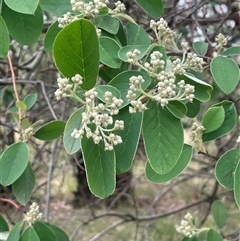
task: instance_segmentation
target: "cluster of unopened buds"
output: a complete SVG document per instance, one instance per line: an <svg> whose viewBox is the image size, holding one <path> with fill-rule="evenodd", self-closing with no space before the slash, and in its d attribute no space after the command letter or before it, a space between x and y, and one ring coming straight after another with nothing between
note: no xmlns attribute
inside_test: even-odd
<svg viewBox="0 0 240 241"><path fill-rule="evenodd" d="M142 76L134 76L130 78L130 86L126 97L130 100L131 106L129 110L131 114L137 111L143 111L147 109L146 105L140 101L146 97L159 103L163 108L171 101L176 100L181 101L186 100L192 102L194 98L194 86L185 83L184 79L180 81L176 84L176 80L174 72L169 72L161 71L157 76L158 83L154 89L149 91L150 92L145 92L142 88L142 83L144 83L144 80ZM142 95L138 100L136 92L140 92Z"/></svg>
<svg viewBox="0 0 240 241"><path fill-rule="evenodd" d="M159 46L160 45L164 45L162 46L169 45L174 45L174 41L176 34L175 32L168 27L168 23L162 18L160 18L160 20L156 22L155 20L151 20L150 23L150 27L154 32L157 38Z"/></svg>
<svg viewBox="0 0 240 241"><path fill-rule="evenodd" d="M223 48L223 45L224 47L227 43L227 38L221 33L219 33L216 37L215 39L217 43L216 47L215 47L218 53L220 53Z"/></svg>
<svg viewBox="0 0 240 241"><path fill-rule="evenodd" d="M59 28L63 28L70 23L79 19L75 16L74 16L69 12L67 12L67 13L63 15L64 16L58 18L58 24L59 22L58 26Z"/></svg>
<svg viewBox="0 0 240 241"><path fill-rule="evenodd" d="M126 9L125 4L120 1L116 1L118 2L114 3L115 5L115 9L113 9L113 12L116 13L120 13L125 11Z"/></svg>
<svg viewBox="0 0 240 241"><path fill-rule="evenodd" d="M184 217L184 218L181 222L180 226L178 226L176 227L176 231L182 234L187 237L191 238L198 233L198 229L195 227L194 222L193 216L189 213L187 213Z"/></svg>
<svg viewBox="0 0 240 241"><path fill-rule="evenodd" d="M84 15L85 16L91 16L99 13L100 10L107 7L107 5L109 2L109 0L96 0L90 1L86 3L85 2L84 0L71 0L70 2L72 6L72 10L74 11L78 11Z"/></svg>
<svg viewBox="0 0 240 241"><path fill-rule="evenodd" d="M101 103L95 104L98 96L97 90L92 89L84 93L85 99L85 110L82 114L81 127L80 129L74 129L71 136L75 138L82 138L86 134L87 139L92 138L94 143L99 144L102 140L104 143L105 150L113 150L113 146L122 143L121 137L113 133L113 131L120 130L124 130L124 122L121 120L113 120L113 115L117 115L122 104L123 100L114 97L110 91L106 91L104 95L105 104Z"/></svg>
<svg viewBox="0 0 240 241"><path fill-rule="evenodd" d="M78 74L75 75L75 76L71 78L71 82L69 78L62 77L64 78L59 77L57 80L58 86L59 87L54 93L57 100L59 100L65 97L70 96L70 92L71 93L75 91L77 87L81 86L82 82L82 76L81 76Z"/></svg>
<svg viewBox="0 0 240 241"><path fill-rule="evenodd" d="M25 129L22 134L22 138L24 142L27 142L34 134L35 133L33 127L28 127L30 128Z"/></svg>
<svg viewBox="0 0 240 241"><path fill-rule="evenodd" d="M30 210L25 214L25 218L23 218L31 224L35 222L36 220L41 219L42 215L43 214L39 212L39 207L34 201L30 207Z"/></svg>
<svg viewBox="0 0 240 241"><path fill-rule="evenodd" d="M203 126L199 125L195 122L192 125L191 129L192 131L190 137L193 143L194 142L195 144L197 149L201 151L204 151L204 148L202 142L202 136L203 132L205 129Z"/></svg>

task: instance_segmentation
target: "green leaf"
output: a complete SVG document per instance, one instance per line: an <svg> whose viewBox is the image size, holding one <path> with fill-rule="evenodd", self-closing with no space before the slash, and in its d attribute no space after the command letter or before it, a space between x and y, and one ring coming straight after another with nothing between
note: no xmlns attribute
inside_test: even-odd
<svg viewBox="0 0 240 241"><path fill-rule="evenodd" d="M75 128L78 130L80 129L82 125L81 120L82 122L82 114L86 108L82 107L81 108L75 111L69 118L66 124L63 137L63 141L64 147L67 153L71 155L75 153L81 148L80 143L80 139L73 138L71 135L71 134Z"/></svg>
<svg viewBox="0 0 240 241"><path fill-rule="evenodd" d="M215 174L218 181L221 185L227 189L231 190L234 189L234 178L236 169L239 164L240 160L240 149L231 149L223 154L218 161L215 168Z"/></svg>
<svg viewBox="0 0 240 241"><path fill-rule="evenodd" d="M222 201L218 200L217 200L213 202L211 206L211 211L213 215L215 222L220 229L224 227L227 221L228 217L228 215L226 207Z"/></svg>
<svg viewBox="0 0 240 241"><path fill-rule="evenodd" d="M180 119L183 118L187 111L187 109L185 105L179 101L177 101L173 100L175 101L169 101L168 106L167 104L167 109L176 117Z"/></svg>
<svg viewBox="0 0 240 241"><path fill-rule="evenodd" d="M36 232L32 226L28 226L24 231L21 236L19 241L40 241L40 240Z"/></svg>
<svg viewBox="0 0 240 241"><path fill-rule="evenodd" d="M179 119L172 115L167 109L162 107L153 101L149 101L147 104L148 111L147 109L144 113L143 124L143 137L146 154L150 164L154 171L160 174L165 174L169 172L174 166L179 158L182 151L183 145L183 128L181 123Z"/></svg>
<svg viewBox="0 0 240 241"><path fill-rule="evenodd" d="M36 103L37 98L37 94L30 94L26 96L23 101L25 103L26 107L27 111L28 110Z"/></svg>
<svg viewBox="0 0 240 241"><path fill-rule="evenodd" d="M95 90L96 90L98 94L98 98L103 102L106 103L104 96L105 92L107 92L107 91L112 93L112 96L117 98L119 99L121 98L121 94L118 89L117 89L114 87L110 85L100 85L96 87ZM109 101L108 102L109 104Z"/></svg>
<svg viewBox="0 0 240 241"><path fill-rule="evenodd" d="M97 15L96 17L95 15L94 21L97 27L106 31L112 34L117 34L117 33L119 29L119 20L115 18L108 15L102 16Z"/></svg>
<svg viewBox="0 0 240 241"><path fill-rule="evenodd" d="M203 142L210 141L218 138L226 134L231 131L234 127L236 123L237 115L236 107L235 107L234 103L233 103L229 101L224 101L222 102L221 102L212 106L213 107L221 107L221 105L224 109L225 114L225 118L223 123L221 126L221 127L214 131L208 133L204 133L202 137Z"/></svg>
<svg viewBox="0 0 240 241"><path fill-rule="evenodd" d="M12 229L7 239L7 241L18 241L20 237L20 233L23 223L23 221L19 221Z"/></svg>
<svg viewBox="0 0 240 241"><path fill-rule="evenodd" d="M136 0L137 4L142 8L153 18L158 18L163 15L164 11L164 7L163 2L162 0Z"/></svg>
<svg viewBox="0 0 240 241"><path fill-rule="evenodd" d="M124 122L124 130L120 130L113 132L118 135L122 137L122 143L115 146L114 147L115 154L116 158L116 170L117 174L126 172L131 168L136 152L141 131L142 123L143 113L138 112L134 114L130 114L129 112L129 108L128 106L122 109L121 109L118 115L114 116L114 120L123 120Z"/></svg>
<svg viewBox="0 0 240 241"><path fill-rule="evenodd" d="M205 129L203 133L206 133L211 132L216 130L223 124L225 117L225 112L223 107L221 106L219 107L212 107L207 110L204 115L202 119L202 125Z"/></svg>
<svg viewBox="0 0 240 241"><path fill-rule="evenodd" d="M32 15L28 14L24 14L16 12L7 7L4 3L2 9L2 16L4 19L8 28L9 32L13 39L14 39L18 42L23 45L30 45L36 42L38 39L42 31L43 21L43 14L42 9L38 6L34 14Z"/></svg>
<svg viewBox="0 0 240 241"><path fill-rule="evenodd" d="M57 121L52 121L46 124L39 129L38 129L34 135L34 137L41 140L48 141L53 140L57 138L63 134L65 126L66 123L62 121L56 120Z"/></svg>
<svg viewBox="0 0 240 241"><path fill-rule="evenodd" d="M58 21L57 21L53 23L48 29L45 36L44 41L44 50L47 52L51 52L53 51L53 47L54 41L57 35L61 30L62 29L58 27Z"/></svg>
<svg viewBox="0 0 240 241"><path fill-rule="evenodd" d="M221 55L227 56L240 55L240 46L233 46L229 48L222 52Z"/></svg>
<svg viewBox="0 0 240 241"><path fill-rule="evenodd" d="M115 189L116 179L115 181L116 169L116 163L114 151L108 151L104 150L104 144L102 140L99 144L95 144L92 139L93 138L87 139L85 135L84 135L81 141L81 144L83 156L89 188L94 195L100 198L105 198L113 193Z"/></svg>
<svg viewBox="0 0 240 241"><path fill-rule="evenodd" d="M42 9L53 14L53 15L60 16L68 12L71 12L72 10L72 5L71 5L69 0L40 0L40 5Z"/></svg>
<svg viewBox="0 0 240 241"><path fill-rule="evenodd" d="M7 222L1 214L0 215L0 232L10 231L9 230L8 223Z"/></svg>
<svg viewBox="0 0 240 241"><path fill-rule="evenodd" d="M16 101L16 103L15 104L18 109L25 111L27 110L27 108L26 104L22 101Z"/></svg>
<svg viewBox="0 0 240 241"><path fill-rule="evenodd" d="M37 8L39 1L40 0L4 0L6 4L10 8L15 11L18 12L25 14L34 14Z"/></svg>
<svg viewBox="0 0 240 241"><path fill-rule="evenodd" d="M51 228L47 226L44 222L40 221L35 221L33 225L33 227L37 234L40 240L41 241L59 241L53 230L51 230Z"/></svg>
<svg viewBox="0 0 240 241"><path fill-rule="evenodd" d="M53 51L56 64L57 67L62 74L67 77L72 77L76 74L80 74L83 78L83 84L80 86L84 89L89 90L95 86L98 74L99 62L99 44L97 35L95 27L89 20L84 19L80 19L71 23L62 29L58 34L54 42Z"/></svg>
<svg viewBox="0 0 240 241"><path fill-rule="evenodd" d="M5 58L7 55L10 43L10 41L8 29L4 20L0 15L0 40L1 38L0 45L0 58Z"/></svg>
<svg viewBox="0 0 240 241"><path fill-rule="evenodd" d="M157 173L152 169L151 165L147 161L146 168L146 176L151 182L158 183L163 183L171 180L179 175L185 170L189 163L192 157L193 151L191 146L184 144L182 152L177 162L173 168L167 173L162 175Z"/></svg>
<svg viewBox="0 0 240 241"><path fill-rule="evenodd" d="M118 56L118 52L120 49L120 45L114 40L108 37L99 37L99 41L100 47L99 45L100 57L100 62L112 68L120 68L122 63L121 58L120 60Z"/></svg>
<svg viewBox="0 0 240 241"><path fill-rule="evenodd" d="M121 107L122 108L129 104L130 102L126 97L127 93L129 89L129 85L130 81L129 79L133 76L142 76L145 81L142 85L142 89L144 90L148 87L151 82L151 78L150 77L147 73L139 71L133 70L129 70L121 73L114 78L109 82L109 85L111 85L118 89L120 91L122 99L124 101ZM138 97L140 94L140 93L136 96Z"/></svg>
<svg viewBox="0 0 240 241"><path fill-rule="evenodd" d="M34 173L32 169L31 165L28 161L28 164L26 168L20 177L12 184L13 192L18 201L19 202L23 205L26 205L29 201L31 197L35 184L35 178Z"/></svg>
<svg viewBox="0 0 240 241"><path fill-rule="evenodd" d="M11 145L5 149L0 158L0 182L3 186L7 186L11 184L17 180L22 174L27 166L29 158L29 153L27 144L24 142L19 142Z"/></svg>
<svg viewBox="0 0 240 241"><path fill-rule="evenodd" d="M137 49L141 52L140 53L137 59L139 60L140 59L144 57L149 49L149 45L129 45L122 47L118 53L119 58L124 61L127 62L127 56L126 56L129 51L133 52L136 48Z"/></svg>
<svg viewBox="0 0 240 241"><path fill-rule="evenodd" d="M189 102L184 105L187 107L187 111L186 116L190 117L188 118L192 118L197 117L195 116L199 113L200 109L200 101L199 101L196 99L194 99L192 103Z"/></svg>
<svg viewBox="0 0 240 241"><path fill-rule="evenodd" d="M240 207L240 154L239 157L238 163L235 170L234 175L234 197L236 202L238 206L239 209ZM238 149L239 150L240 152L240 149Z"/></svg>
<svg viewBox="0 0 240 241"><path fill-rule="evenodd" d="M195 87L195 91L194 94L196 99L202 102L207 102L210 98L211 97L210 93L212 90L213 89L212 86L205 82L188 73L189 74L182 75L178 75L177 74L176 79L180 81L180 80L184 80L186 84L189 84L194 86Z"/></svg>
<svg viewBox="0 0 240 241"><path fill-rule="evenodd" d="M150 37L149 36L144 29L140 26L131 22L128 22L126 26L127 40L127 44L130 45L148 45L148 47L151 43Z"/></svg>
<svg viewBox="0 0 240 241"><path fill-rule="evenodd" d="M218 56L214 58L213 58L210 65L210 69L214 79L219 88L226 94L228 94L232 92L236 87L239 79L239 68L236 62L231 59L224 56Z"/></svg>
<svg viewBox="0 0 240 241"><path fill-rule="evenodd" d="M208 47L208 43L202 42L203 41L198 41L193 43L193 47L197 54L200 55L204 56L206 54Z"/></svg>
<svg viewBox="0 0 240 241"><path fill-rule="evenodd" d="M54 232L58 239L58 241L69 241L69 239L66 233L58 227L49 223L45 223L47 222L44 223Z"/></svg>
<svg viewBox="0 0 240 241"><path fill-rule="evenodd" d="M207 241L223 241L223 239L221 235L219 233L212 229L210 229L207 234Z"/></svg>

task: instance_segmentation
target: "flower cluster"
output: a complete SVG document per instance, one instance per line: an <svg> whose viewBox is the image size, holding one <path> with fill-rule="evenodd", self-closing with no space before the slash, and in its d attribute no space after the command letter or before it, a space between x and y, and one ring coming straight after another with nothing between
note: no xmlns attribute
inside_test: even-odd
<svg viewBox="0 0 240 241"><path fill-rule="evenodd" d="M203 58L197 56L197 54L189 53L188 52L186 60L184 64L185 64L187 69L192 69L198 72L202 72L203 70L203 66L205 63L203 60Z"/></svg>
<svg viewBox="0 0 240 241"><path fill-rule="evenodd" d="M124 100L114 97L110 91L106 91L104 95L104 100L105 104L101 103L95 104L98 94L96 90L92 89L84 93L85 99L85 110L82 114L81 126L80 130L74 129L71 136L75 138L82 138L85 133L87 138L92 138L95 144L99 144L100 140L104 142L105 150L113 150L113 146L122 143L121 137L111 132L118 130L124 130L124 122L120 120L113 120L113 115L117 115L122 104Z"/></svg>
<svg viewBox="0 0 240 241"><path fill-rule="evenodd" d="M216 47L215 47L218 53L220 53L224 45L225 46L227 43L227 39L223 34L219 33L216 37L215 39L217 43Z"/></svg>
<svg viewBox="0 0 240 241"><path fill-rule="evenodd" d="M151 20L150 23L150 28L153 29L154 32L157 38L159 46L160 45L174 45L174 39L176 35L176 33L168 27L168 23L162 18L160 18L160 20L156 22L155 20Z"/></svg>
<svg viewBox="0 0 240 241"><path fill-rule="evenodd" d="M204 151L204 148L202 142L202 137L203 131L206 129L202 126L200 126L195 122L194 122L191 128L192 132L190 136L191 140L195 143L197 149L201 151Z"/></svg>
<svg viewBox="0 0 240 241"><path fill-rule="evenodd" d="M145 62L144 64L144 68L150 73L154 73L158 72L159 67L160 69L164 69L165 65L165 61L160 59L163 57L162 53L158 51L155 51L151 53L150 58L150 64L149 62Z"/></svg>
<svg viewBox="0 0 240 241"><path fill-rule="evenodd" d="M85 16L91 16L97 14L98 14L101 9L107 7L107 5L109 2L109 0L94 0L87 3L86 4L84 0L71 0L70 2L72 6L72 10L74 11L78 11L84 15Z"/></svg>
<svg viewBox="0 0 240 241"><path fill-rule="evenodd" d="M33 127L30 127L26 129L23 131L22 137L24 142L27 142L31 137L32 136L34 135L34 131Z"/></svg>
<svg viewBox="0 0 240 241"><path fill-rule="evenodd" d="M28 211L25 215L25 220L29 222L30 223L34 223L37 219L41 219L42 215L43 214L39 212L39 207L34 201L30 207L29 213Z"/></svg>
<svg viewBox="0 0 240 241"><path fill-rule="evenodd" d="M68 11L67 13L63 15L64 16L58 18L58 24L59 22L58 26L59 28L63 28L70 23L76 20L77 20L79 19L75 16L71 15L70 11L69 13Z"/></svg>
<svg viewBox="0 0 240 241"><path fill-rule="evenodd" d="M71 83L69 78L63 78L59 77L57 80L58 86L59 87L54 93L57 100L59 100L63 98L68 96L72 89L73 87L73 92L79 86L83 83L82 78L83 77L78 74L75 75L75 76L71 78Z"/></svg>
<svg viewBox="0 0 240 241"><path fill-rule="evenodd" d="M125 4L120 1L117 1L115 4L115 9L113 9L113 12L116 13L120 13L125 11L126 9Z"/></svg>
<svg viewBox="0 0 240 241"><path fill-rule="evenodd" d="M194 224L194 220L192 215L189 213L187 213L184 217L183 221L182 219L181 221L181 225L176 227L176 231L190 238L197 234L198 230L195 226Z"/></svg>
<svg viewBox="0 0 240 241"><path fill-rule="evenodd" d="M178 58L172 62L172 71L176 74L184 75L186 72L185 68L184 70L184 65L182 63L181 59Z"/></svg>
<svg viewBox="0 0 240 241"><path fill-rule="evenodd" d="M127 52L126 56L127 58L127 62L129 62L131 64L137 65L138 63L138 58L141 53L138 49L134 49L133 53L132 51Z"/></svg>

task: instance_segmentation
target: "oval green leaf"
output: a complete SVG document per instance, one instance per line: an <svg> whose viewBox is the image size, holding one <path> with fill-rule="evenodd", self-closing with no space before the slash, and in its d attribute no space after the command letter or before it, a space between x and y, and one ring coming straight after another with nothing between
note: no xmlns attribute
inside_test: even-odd
<svg viewBox="0 0 240 241"><path fill-rule="evenodd" d="M31 197L35 184L35 176L30 163L28 161L28 164L26 168L20 177L12 184L13 192L19 203L23 204L21 205L26 205L29 201Z"/></svg>
<svg viewBox="0 0 240 241"><path fill-rule="evenodd" d="M97 27L106 31L112 34L116 34L118 32L119 28L119 20L113 17L108 15L102 16L97 15L96 17L95 15L94 21Z"/></svg>
<svg viewBox="0 0 240 241"><path fill-rule="evenodd" d="M131 22L128 22L126 26L127 44L130 45L145 45L149 46L151 43L150 37L149 36L144 29L140 26Z"/></svg>
<svg viewBox="0 0 240 241"><path fill-rule="evenodd" d="M233 103L229 101L223 101L223 102L213 105L213 107L221 107L221 105L224 109L225 114L225 118L223 124L216 130L208 133L204 133L202 137L203 141L204 142L213 140L218 138L226 134L232 130L236 124L237 114L236 108L234 104L235 103Z"/></svg>
<svg viewBox="0 0 240 241"><path fill-rule="evenodd" d="M34 137L41 140L48 141L53 140L57 138L63 134L65 126L66 123L62 121L56 120L57 121L52 121L46 124L39 129L38 129L34 135Z"/></svg>
<svg viewBox="0 0 240 241"><path fill-rule="evenodd" d="M113 132L118 135L122 137L122 143L115 146L114 149L116 157L116 171L118 174L126 172L131 168L137 149L140 136L141 132L143 113L139 112L132 114L129 113L129 108L127 105L125 108L121 109L118 115L113 117L114 120L123 120L124 122L124 130L120 130Z"/></svg>
<svg viewBox="0 0 240 241"><path fill-rule="evenodd" d="M98 74L99 62L99 44L97 35L95 27L89 20L84 19L80 19L73 22L68 25L61 30L58 34L54 42L53 49L54 56L57 67L62 74L66 77L72 78L76 74L80 74L83 78L83 84L80 86L84 89L89 90L95 86Z"/></svg>
<svg viewBox="0 0 240 241"><path fill-rule="evenodd" d="M15 241L19 240L20 236L20 232L23 224L23 220L15 224L15 226L14 226L9 234L8 239L7 237L7 241Z"/></svg>
<svg viewBox="0 0 240 241"><path fill-rule="evenodd" d="M221 55L227 56L240 55L240 46L233 46L229 48L222 52Z"/></svg>
<svg viewBox="0 0 240 241"><path fill-rule="evenodd" d="M35 221L33 225L33 227L37 234L40 240L41 241L59 241L57 237L53 231L43 222L41 221Z"/></svg>
<svg viewBox="0 0 240 241"><path fill-rule="evenodd" d="M33 228L32 226L28 226L24 231L21 236L19 241L40 241L40 240L36 232Z"/></svg>
<svg viewBox="0 0 240 241"><path fill-rule="evenodd" d="M174 166L179 158L182 151L184 138L183 137L183 128L180 120L171 114L167 109L162 107L153 101L149 101L147 104L148 111L147 109L144 113L143 124L143 137L146 154L150 164L154 171L162 175L168 173Z"/></svg>
<svg viewBox="0 0 240 241"><path fill-rule="evenodd" d="M26 104L22 101L16 101L16 103L15 104L18 109L25 111L27 110L27 108Z"/></svg>
<svg viewBox="0 0 240 241"><path fill-rule="evenodd" d="M208 47L208 43L202 42L203 41L198 41L193 43L193 47L197 54L200 55L204 56L206 54Z"/></svg>
<svg viewBox="0 0 240 241"><path fill-rule="evenodd" d="M100 62L112 68L120 68L122 63L121 59L118 56L118 52L120 49L120 45L114 40L108 37L104 37L99 37L99 44L100 58Z"/></svg>
<svg viewBox="0 0 240 241"><path fill-rule="evenodd" d="M202 119L202 125L205 129L203 133L206 133L211 132L216 130L223 124L225 117L225 112L223 107L221 106L219 107L212 107L207 110L204 115Z"/></svg>
<svg viewBox="0 0 240 241"><path fill-rule="evenodd" d="M231 190L234 189L234 178L236 169L240 161L240 149L231 149L223 154L218 161L215 168L215 174L218 181L221 185L227 189Z"/></svg>
<svg viewBox="0 0 240 241"><path fill-rule="evenodd" d="M69 239L67 235L63 230L56 226L49 223L43 222L54 232L58 239L58 241L69 241Z"/></svg>
<svg viewBox="0 0 240 241"><path fill-rule="evenodd" d="M48 52L52 52L53 51L53 47L54 41L57 35L61 30L62 29L58 27L58 21L57 21L53 23L48 29L44 39L44 50Z"/></svg>
<svg viewBox="0 0 240 241"><path fill-rule="evenodd" d="M73 138L71 135L71 134L75 128L78 130L81 128L82 124L82 114L84 111L85 110L84 107L82 107L74 112L69 118L66 124L63 137L63 141L64 147L67 153L71 155L75 153L81 148L80 143L81 142L80 139Z"/></svg>
<svg viewBox="0 0 240 241"><path fill-rule="evenodd" d="M8 5L8 7L17 12L25 14L34 14L37 8L39 1L40 0L5 0L6 5Z"/></svg>
<svg viewBox="0 0 240 241"><path fill-rule="evenodd" d="M237 85L239 78L239 68L235 61L231 59L224 56L218 56L211 60L210 69L214 79L219 88L226 94L230 93L234 90Z"/></svg>
<svg viewBox="0 0 240 241"><path fill-rule="evenodd" d="M35 43L38 39L42 31L43 21L43 14L42 9L38 6L34 14L30 15L31 14L24 14L16 12L7 7L4 3L2 9L2 16L4 19L8 28L9 32L13 39L14 39L21 44L25 45L29 45Z"/></svg>
<svg viewBox="0 0 240 241"><path fill-rule="evenodd" d="M7 186L11 184L17 180L22 174L27 166L29 158L29 153L27 144L24 142L19 142L11 145L5 149L0 158L0 182L3 186Z"/></svg>
<svg viewBox="0 0 240 241"><path fill-rule="evenodd" d="M193 151L191 146L184 144L184 146L181 154L177 162L173 168L167 173L162 175L157 173L152 169L151 165L147 161L145 173L146 171L146 176L151 182L158 183L162 183L167 182L171 180L179 175L185 170L189 163L192 157Z"/></svg>
<svg viewBox="0 0 240 241"><path fill-rule="evenodd" d="M36 103L37 98L37 94L30 94L26 96L23 101L25 103L26 107L27 111L28 110Z"/></svg>
<svg viewBox="0 0 240 241"><path fill-rule="evenodd" d="M0 58L5 58L7 55L9 47L10 41L8 29L5 23L5 22L1 16L0 17L0 40L1 38L0 47Z"/></svg>
<svg viewBox="0 0 240 241"><path fill-rule="evenodd" d="M184 105L187 107L187 111L186 116L189 116L187 117L192 118L197 117L195 116L199 113L200 109L200 101L196 99L194 99L192 103L189 102Z"/></svg>
<svg viewBox="0 0 240 241"><path fill-rule="evenodd" d="M240 154L239 156L239 160L234 173L234 197L236 202L238 206L239 209L240 207ZM239 151L240 153L240 148Z"/></svg>
<svg viewBox="0 0 240 241"><path fill-rule="evenodd" d="M9 230L8 223L7 222L1 214L0 215L0 232L10 231Z"/></svg>
<svg viewBox="0 0 240 241"><path fill-rule="evenodd" d="M164 11L164 7L163 2L162 0L136 0L137 4L144 10L153 18L158 18L163 15Z"/></svg>
<svg viewBox="0 0 240 241"><path fill-rule="evenodd" d="M212 229L210 229L207 234L207 240L205 241L223 241L223 239L221 235L216 231Z"/></svg>
<svg viewBox="0 0 240 241"><path fill-rule="evenodd" d="M104 150L104 144L102 140L98 145L93 142L92 138L88 139L84 135L81 141L81 144L84 162L86 170L87 179L90 191L96 196L100 198L105 198L113 193L115 189L116 181L116 161L114 151L108 151Z"/></svg>
<svg viewBox="0 0 240 241"><path fill-rule="evenodd" d="M72 5L71 5L69 0L40 0L40 5L42 9L53 14L53 15L60 16L68 12L71 12L72 10Z"/></svg>
<svg viewBox="0 0 240 241"><path fill-rule="evenodd" d="M168 106L167 104L167 109L176 117L180 119L183 118L187 111L187 107L181 102L179 101L175 101L175 100L173 101L169 101Z"/></svg>
<svg viewBox="0 0 240 241"><path fill-rule="evenodd" d="M226 207L222 201L218 200L217 200L213 202L211 206L211 211L213 215L215 222L220 229L224 227L227 221L228 217L228 215Z"/></svg>

